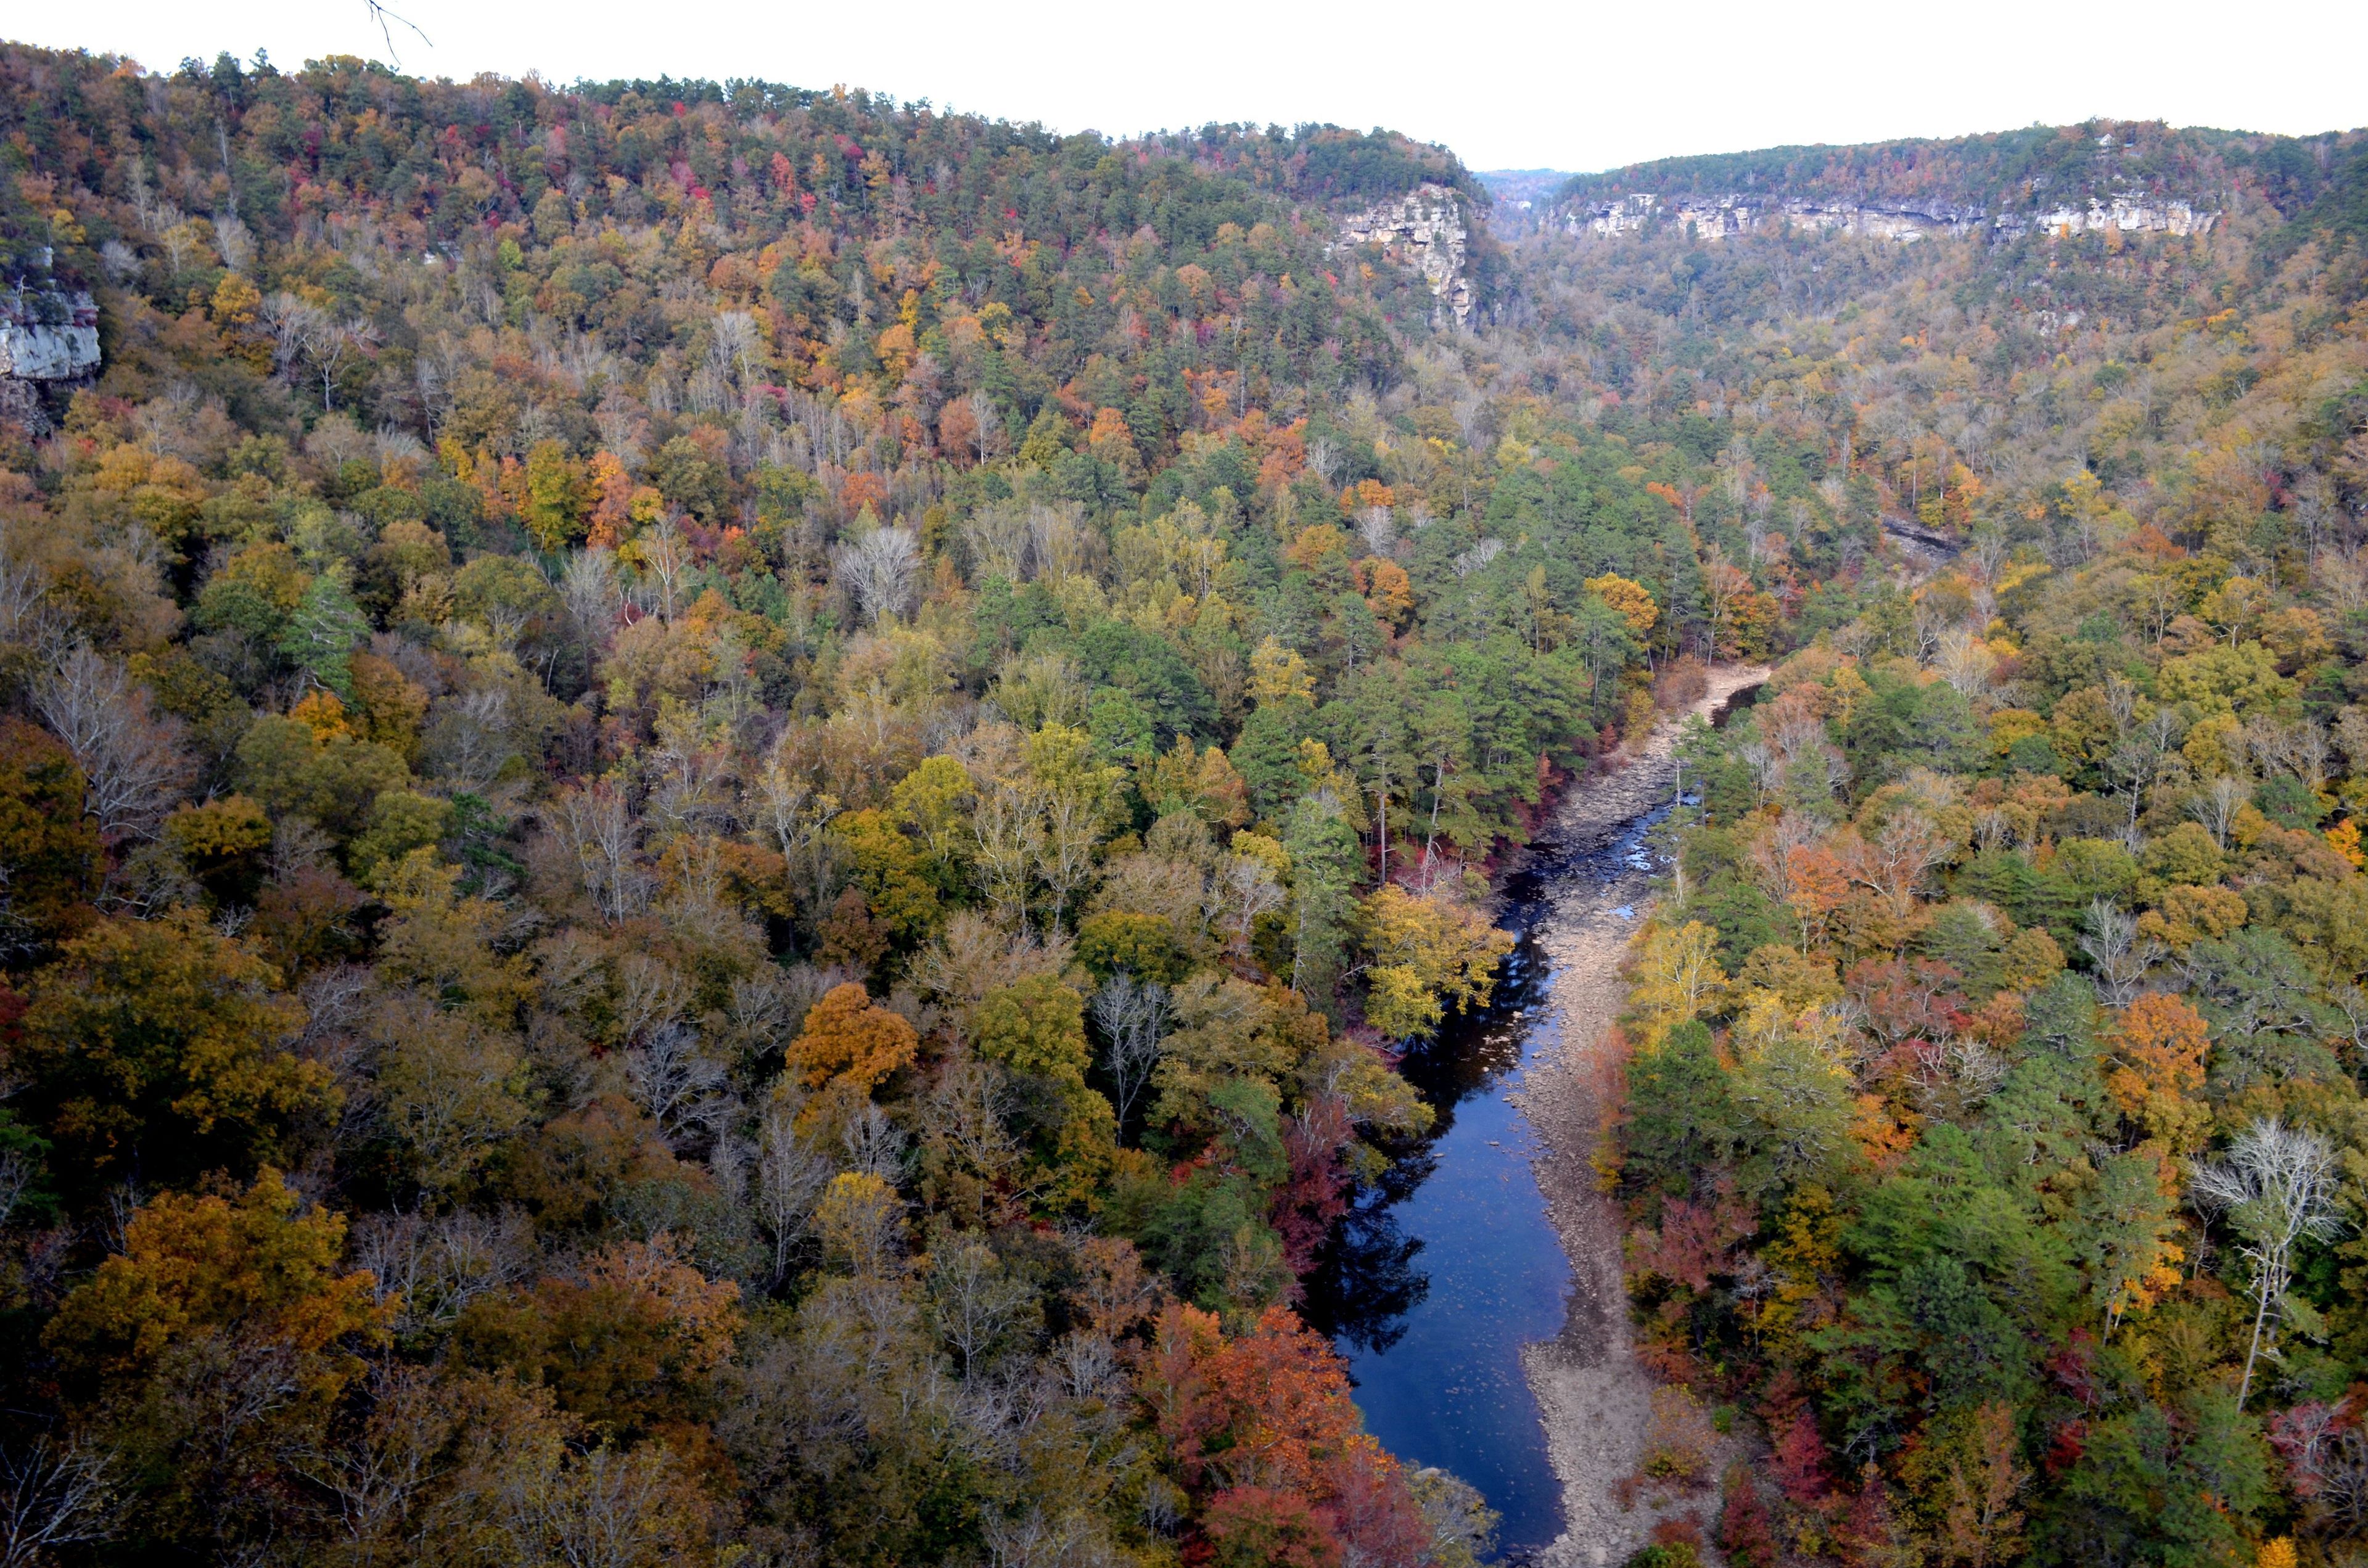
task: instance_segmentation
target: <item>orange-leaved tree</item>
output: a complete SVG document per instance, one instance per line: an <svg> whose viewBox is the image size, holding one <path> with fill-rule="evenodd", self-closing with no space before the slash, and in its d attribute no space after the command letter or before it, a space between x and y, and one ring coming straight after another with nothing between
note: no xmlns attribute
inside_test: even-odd
<svg viewBox="0 0 2368 1568"><path fill-rule="evenodd" d="M2159 1141L2170 1155L2190 1154L2200 1147L2210 1124L2211 1108L2202 1096L2205 1080L2204 1060L2209 1044L2208 1024L2202 1015L2180 996L2150 993L2133 1001L2112 1028L2106 1085L2123 1111L2146 1138Z"/></svg>
<svg viewBox="0 0 2368 1568"><path fill-rule="evenodd" d="M125 1230L124 1249L70 1293L41 1335L62 1369L67 1399L81 1427L131 1460L119 1534L134 1551L178 1554L245 1534L283 1532L302 1511L302 1456L322 1451L340 1400L364 1369L359 1350L385 1341L391 1312L370 1272L343 1270L344 1218L306 1205L268 1167L241 1197L162 1195L135 1211Z"/></svg>
<svg viewBox="0 0 2368 1568"><path fill-rule="evenodd" d="M575 1276L547 1278L532 1288L499 1292L472 1304L460 1324L459 1338L472 1360L511 1369L555 1392L561 1410L584 1420L597 1432L620 1438L662 1434L689 1453L706 1441L697 1424L715 1374L729 1358L742 1321L738 1286L728 1280L710 1280L683 1257L681 1246L663 1233L654 1243L619 1242L598 1251Z"/></svg>
<svg viewBox="0 0 2368 1568"><path fill-rule="evenodd" d="M1201 1505L1197 1524L1215 1562L1336 1562L1352 1547L1365 1562L1413 1565L1423 1561L1429 1534L1399 1469L1363 1429L1342 1362L1329 1345L1281 1306L1266 1308L1247 1333L1228 1336L1216 1316L1183 1303L1171 1303L1159 1317L1141 1388L1186 1487Z"/></svg>
<svg viewBox="0 0 2368 1568"><path fill-rule="evenodd" d="M863 986L848 982L832 989L809 1011L801 1034L788 1050L788 1063L808 1088L820 1089L836 1083L846 1083L865 1095L887 1076L913 1061L918 1039L911 1025L898 1014L871 1003Z"/></svg>

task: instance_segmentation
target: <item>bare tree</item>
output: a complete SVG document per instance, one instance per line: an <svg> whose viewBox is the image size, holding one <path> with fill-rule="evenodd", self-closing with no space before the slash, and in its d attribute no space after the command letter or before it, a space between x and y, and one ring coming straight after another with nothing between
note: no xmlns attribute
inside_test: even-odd
<svg viewBox="0 0 2368 1568"><path fill-rule="evenodd" d="M661 958L638 951L627 953L619 962L614 1016L621 1037L636 1040L680 1019L690 1004L690 987L679 970Z"/></svg>
<svg viewBox="0 0 2368 1568"><path fill-rule="evenodd" d="M704 734L699 715L688 710L660 715L655 743L643 756L649 785L645 805L657 844L678 833L695 833L725 821L729 817L731 750Z"/></svg>
<svg viewBox="0 0 2368 1568"><path fill-rule="evenodd" d="M0 1155L0 1226L4 1226L27 1191L30 1189L36 1174L35 1165L22 1151L12 1149Z"/></svg>
<svg viewBox="0 0 2368 1568"><path fill-rule="evenodd" d="M848 1119L840 1131L845 1158L842 1168L856 1174L878 1176L893 1185L903 1178L907 1142L905 1135L877 1105L867 1103Z"/></svg>
<svg viewBox="0 0 2368 1568"><path fill-rule="evenodd" d="M0 642L33 642L40 628L41 604L49 590L48 577L37 561L22 558L13 547L9 529L5 523L0 523Z"/></svg>
<svg viewBox="0 0 2368 1568"><path fill-rule="evenodd" d="M1748 740L1737 748L1737 754L1745 763L1753 779L1757 802L1763 804L1775 795L1782 778L1783 758L1761 740Z"/></svg>
<svg viewBox="0 0 2368 1568"><path fill-rule="evenodd" d="M2339 609L2349 612L2368 602L2368 561L2355 553L2328 555L2322 558L2313 573L2318 584Z"/></svg>
<svg viewBox="0 0 2368 1568"><path fill-rule="evenodd" d="M597 646L605 642L620 603L613 553L604 548L590 548L570 556L562 577L559 590L569 615L587 642Z"/></svg>
<svg viewBox="0 0 2368 1568"><path fill-rule="evenodd" d="M2079 944L2096 964L2096 989L2107 1006L2125 1006L2135 1000L2149 970L2163 958L2165 950L2154 938L2139 937L2135 918L2107 899L2094 899L2086 915Z"/></svg>
<svg viewBox="0 0 2368 1568"><path fill-rule="evenodd" d="M31 1568L59 1548L105 1540L111 1532L114 1482L105 1454L57 1443L42 1434L24 1447L0 1447L0 1568Z"/></svg>
<svg viewBox="0 0 2368 1568"><path fill-rule="evenodd" d="M1030 546L1038 575L1055 580L1087 573L1093 555L1096 540L1084 517L1082 507L1073 502L1031 505L1029 510Z"/></svg>
<svg viewBox="0 0 2368 1568"><path fill-rule="evenodd" d="M1002 448L1003 422L992 397L984 388L972 392L967 401L974 421L977 460L983 463Z"/></svg>
<svg viewBox="0 0 2368 1568"><path fill-rule="evenodd" d="M2288 772L2315 792L2324 790L2330 761L2327 733L2308 718L2288 725L2263 715L2247 722L2244 732L2245 744L2261 772Z"/></svg>
<svg viewBox="0 0 2368 1568"><path fill-rule="evenodd" d="M757 833L776 844L792 874L802 878L801 891L811 909L823 907L837 876L837 857L826 827L841 809L835 796L816 790L793 758L787 733L776 744L746 800L746 817Z"/></svg>
<svg viewBox="0 0 2368 1568"><path fill-rule="evenodd" d="M1456 556L1452 562L1452 568L1459 578L1469 576L1473 573L1484 569L1502 554L1506 545L1502 540L1492 537L1481 540L1471 548Z"/></svg>
<svg viewBox="0 0 2368 1568"><path fill-rule="evenodd" d="M814 1212L836 1172L833 1165L798 1135L795 1124L799 1106L789 1098L776 1098L768 1108L758 1131L757 1176L752 1194L758 1221L773 1244L773 1280L777 1283L787 1276L791 1253L809 1232Z"/></svg>
<svg viewBox="0 0 2368 1568"><path fill-rule="evenodd" d="M1029 791L1033 815L1042 830L1036 835L1035 870L1053 898L1048 928L1059 929L1073 900L1096 877L1095 851L1108 825L1109 801L1107 791L1084 781L1069 780L1050 788L1039 787Z"/></svg>
<svg viewBox="0 0 2368 1568"><path fill-rule="evenodd" d="M1412 1471L1408 1477L1410 1490L1430 1532L1434 1562L1449 1562L1467 1559L1486 1560L1491 1554L1498 1515L1488 1507L1480 1491L1452 1475L1433 1466Z"/></svg>
<svg viewBox="0 0 2368 1568"><path fill-rule="evenodd" d="M383 1555L398 1555L405 1530L415 1527L426 1494L452 1472L446 1452L460 1414L438 1396L436 1370L388 1358L372 1361L368 1369L368 1415L350 1441L305 1442L295 1458L300 1471L334 1499L347 1547L356 1561L377 1561Z"/></svg>
<svg viewBox="0 0 2368 1568"><path fill-rule="evenodd" d="M997 576L1015 585L1023 581L1030 546L1030 531L1026 507L1016 502L993 503L977 508L962 526L962 539L971 559L974 584Z"/></svg>
<svg viewBox="0 0 2368 1568"><path fill-rule="evenodd" d="M508 1208L496 1216L464 1209L434 1216L380 1212L359 1216L351 1232L354 1261L371 1271L380 1301L393 1309L396 1332L406 1334L450 1327L474 1299L528 1278L539 1258L529 1221L521 1210Z"/></svg>
<svg viewBox="0 0 2368 1568"><path fill-rule="evenodd" d="M669 1458L654 1444L626 1453L602 1447L579 1454L555 1442L529 1443L501 1452L492 1474L477 1483L491 1492L496 1527L507 1540L507 1561L564 1563L573 1568L628 1568L634 1563L689 1555L672 1492Z"/></svg>
<svg viewBox="0 0 2368 1568"><path fill-rule="evenodd" d="M1928 597L1917 598L1913 606L1911 626L1918 664L1929 666L1938 658L1943 639L1950 629L1944 610L1936 599Z"/></svg>
<svg viewBox="0 0 2368 1568"><path fill-rule="evenodd" d="M2248 1292L2258 1303L2238 1397L2242 1406L2265 1338L2283 1309L2292 1279L2294 1249L2305 1240L2330 1241L2343 1228L2334 1202L2340 1175L2334 1152L2325 1141L2307 1131L2285 1127L2277 1118L2258 1119L2234 1140L2224 1161L2192 1164L2191 1195L2200 1208L2224 1214L2237 1231L2250 1276Z"/></svg>
<svg viewBox="0 0 2368 1568"><path fill-rule="evenodd" d="M2355 1396L2348 1395L2330 1404L2310 1400L2291 1408L2280 1417L2279 1447L2287 1461L2296 1497L2305 1503L2305 1518L2340 1537L2356 1536L2368 1522L2368 1431L2363 1431L2351 1406Z"/></svg>
<svg viewBox="0 0 2368 1568"><path fill-rule="evenodd" d="M986 1551L982 1568L1098 1568L1120 1559L1099 1537L1087 1515L1076 1507L1049 1515L1042 1506L1032 1506L1019 1518L998 1513L989 1516L983 1531Z"/></svg>
<svg viewBox="0 0 2368 1568"><path fill-rule="evenodd" d="M973 863L988 896L1006 923L1024 932L1028 927L1028 897L1031 882L1030 871L1041 856L1045 836L1042 821L1027 794L1008 783L999 781L976 794L972 818L974 850Z"/></svg>
<svg viewBox="0 0 2368 1568"><path fill-rule="evenodd" d="M437 700L427 736L427 758L437 776L458 782L461 787L481 791L489 788L502 767L516 755L509 691L498 686L488 685L459 695L449 695Z"/></svg>
<svg viewBox="0 0 2368 1568"><path fill-rule="evenodd" d="M1141 982L1121 970L1097 994L1091 1006L1094 1020L1109 1043L1104 1062L1117 1094L1117 1114L1122 1127L1157 1062L1171 1013L1168 989L1156 982Z"/></svg>
<svg viewBox="0 0 2368 1568"><path fill-rule="evenodd" d="M1844 871L1849 881L1884 899L1896 917L1906 919L1916 908L1918 891L1926 874L1945 860L1953 847L1950 841L1918 812L1903 810L1885 823L1872 840L1861 838L1845 842Z"/></svg>
<svg viewBox="0 0 2368 1568"><path fill-rule="evenodd" d="M2189 815L2207 829L2219 847L2226 849L2237 810L2249 800L2252 789L2248 781L2229 775L2221 775L2212 779L2206 790L2190 799L2187 807Z"/></svg>
<svg viewBox="0 0 2368 1568"><path fill-rule="evenodd" d="M1944 632L1940 640L1935 666L1952 687L1969 699L1982 695L1988 689L1998 660L1987 642L1960 628Z"/></svg>
<svg viewBox="0 0 2368 1568"><path fill-rule="evenodd" d="M146 688L131 680L125 666L79 643L32 683L35 709L73 755L85 778L85 808L108 843L152 838L191 776L192 763L180 745L178 722L154 713Z"/></svg>
<svg viewBox="0 0 2368 1568"><path fill-rule="evenodd" d="M639 860L637 827L623 794L604 779L562 792L547 820L575 859L586 888L606 918L613 923L642 912L647 906L652 885Z"/></svg>
<svg viewBox="0 0 2368 1568"><path fill-rule="evenodd" d="M357 320L340 322L321 308L284 291L272 294L264 302L261 318L272 336L275 370L290 379L299 361L309 361L314 373L320 377L324 408L333 408L336 376L354 357L367 348L376 333L367 322Z"/></svg>
<svg viewBox="0 0 2368 1568"><path fill-rule="evenodd" d="M866 619L875 622L902 614L911 604L916 585L920 562L917 541L912 529L900 526L877 528L846 542L833 554L835 572Z"/></svg>
<svg viewBox="0 0 2368 1568"><path fill-rule="evenodd" d="M693 562L689 549L674 519L667 517L651 527L640 540L640 553L644 574L643 594L648 608L662 621L670 625L678 610L682 583Z"/></svg>
<svg viewBox="0 0 2368 1568"><path fill-rule="evenodd" d="M234 211L217 212L212 221L215 242L226 267L234 272L245 272L253 264L256 248L252 233Z"/></svg>
<svg viewBox="0 0 2368 1568"><path fill-rule="evenodd" d="M1283 906L1285 892L1268 863L1246 854L1231 856L1211 882L1209 915L1227 932L1229 949L1239 956L1247 957L1258 917Z"/></svg>
<svg viewBox="0 0 2368 1568"><path fill-rule="evenodd" d="M308 354L313 341L327 325L328 318L323 311L290 292L280 291L267 297L261 308L262 322L272 336L274 370L282 376L290 375L297 362Z"/></svg>
<svg viewBox="0 0 2368 1568"><path fill-rule="evenodd" d="M1338 444L1327 437L1318 437L1307 442L1304 449L1306 463L1328 487L1341 467L1341 456Z"/></svg>
<svg viewBox="0 0 2368 1568"><path fill-rule="evenodd" d="M2125 794L2129 814L2123 837L2134 854L2145 842L2138 827L2138 818L2148 787L2162 778L2169 770L2173 744L2180 723L2176 712L2162 709L2142 722L2125 720L2119 699L2130 691L2125 682L2116 687L2109 679L2109 707L2123 728L2123 739L2105 761L2106 774L2120 780Z"/></svg>
<svg viewBox="0 0 2368 1568"><path fill-rule="evenodd" d="M715 315L710 350L710 358L719 369L746 381L757 363L763 336L752 313L740 311L725 311Z"/></svg>
<svg viewBox="0 0 2368 1568"><path fill-rule="evenodd" d="M697 1033L680 1021L669 1021L650 1030L625 1052L624 1064L628 1087L635 1100L657 1124L668 1142L679 1146L698 1131L712 1132L733 1103L722 1092L727 1077L724 1068L703 1052Z"/></svg>
<svg viewBox="0 0 2368 1568"><path fill-rule="evenodd" d="M931 1319L940 1337L955 1354L962 1378L969 1380L988 1365L1008 1337L1029 1325L1041 1315L1033 1290L1010 1277L989 1246L973 1236L963 1235L933 1251L926 1287Z"/></svg>

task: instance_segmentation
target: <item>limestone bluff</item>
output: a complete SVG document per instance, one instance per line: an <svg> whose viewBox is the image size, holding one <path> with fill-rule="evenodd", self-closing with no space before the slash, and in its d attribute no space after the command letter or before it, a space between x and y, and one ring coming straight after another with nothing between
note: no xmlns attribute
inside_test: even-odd
<svg viewBox="0 0 2368 1568"><path fill-rule="evenodd" d="M1614 237L1668 228L1691 229L1706 243L1748 233L1796 228L1913 243L1933 236L1977 235L2006 242L2030 234L2145 233L2186 237L2208 233L2222 215L2217 210L2200 209L2192 201L2137 195L2118 195L2018 211L1933 203L1826 201L1737 194L1666 199L1658 193L1640 192L1608 199L1574 203L1562 211L1559 227L1574 236Z"/></svg>
<svg viewBox="0 0 2368 1568"><path fill-rule="evenodd" d="M1467 264L1472 233L1460 193L1446 186L1427 182L1403 196L1381 202L1344 219L1340 233L1340 246L1379 245L1389 259L1411 267L1428 282L1435 300L1433 324L1452 319L1458 327L1470 327L1475 301Z"/></svg>

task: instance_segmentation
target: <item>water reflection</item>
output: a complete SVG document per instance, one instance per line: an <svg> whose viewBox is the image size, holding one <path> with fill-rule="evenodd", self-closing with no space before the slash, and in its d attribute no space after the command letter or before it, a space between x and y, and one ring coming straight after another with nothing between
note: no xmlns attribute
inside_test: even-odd
<svg viewBox="0 0 2368 1568"><path fill-rule="evenodd" d="M1387 1190L1395 1181L1362 1192L1353 1209L1341 1219L1320 1256L1320 1272L1311 1285L1306 1315L1348 1354L1380 1353L1393 1348L1406 1335L1406 1317L1429 1296L1429 1278L1417 1264L1424 1241L1406 1234L1395 1210L1406 1192ZM1417 1157L1424 1175L1431 1163L1427 1153Z"/></svg>

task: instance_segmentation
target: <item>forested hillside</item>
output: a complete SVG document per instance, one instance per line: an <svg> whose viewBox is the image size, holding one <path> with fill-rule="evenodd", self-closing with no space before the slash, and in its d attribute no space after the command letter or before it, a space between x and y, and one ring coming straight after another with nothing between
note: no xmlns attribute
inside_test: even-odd
<svg viewBox="0 0 2368 1568"><path fill-rule="evenodd" d="M16 337L72 368L95 319L88 373L12 380L0 434L0 875L6 922L0 1334L7 1562L1458 1562L1486 1537L1481 1501L1450 1476L1409 1473L1363 1435L1337 1358L1290 1309L1335 1216L1428 1119L1391 1052L1486 990L1504 939L1473 908L1491 856L1530 832L1546 791L1652 715L1651 665L1778 629L1773 599L1699 558L1681 507L1716 447L1708 427L1611 429L1520 344L1434 333L1430 285L1376 247L1336 248L1339 214L1431 184L1468 204L1483 315L1512 292L1469 177L1440 150L1319 127L1119 143L761 84L425 84L355 62L180 69L0 48L0 193Z"/></svg>
<svg viewBox="0 0 2368 1568"><path fill-rule="evenodd" d="M1927 539L1919 563L1859 565L1854 535L1792 630L1798 642L1755 708L1691 743L1681 871L1636 952L1615 1156L1638 1327L1656 1368L1691 1397L1637 1483L1724 1488L1715 1545L1732 1563L2356 1562L2368 1501L2362 1258L2368 1202L2362 812L2368 810L2368 339L2358 137L2223 144L2224 220L2205 237L2098 233L1898 244L1767 232L1705 245L1679 231L1553 244L1538 321L1592 347L1591 375L1624 398L1705 411L1732 434L1719 486L1691 503L1705 540L1798 562L1835 518L1876 517ZM1962 170L2092 153L2094 125L1924 152ZM1901 163L1880 149L1831 156L1825 167ZM1713 1414L1736 1462L1708 1469Z"/></svg>
<svg viewBox="0 0 2368 1568"><path fill-rule="evenodd" d="M1559 187L1563 200L1585 200L1642 192L1694 197L1745 193L1852 201L1915 199L1997 210L2135 194L2195 198L2215 207L2256 205L2290 219L2340 182L2340 164L2357 153L2356 139L2336 135L2299 138L2168 126L2158 122L2098 120L2078 127L2036 126L1983 136L1890 142L1847 146L1815 145L1659 160L1570 178Z"/></svg>
<svg viewBox="0 0 2368 1568"><path fill-rule="evenodd" d="M1225 127L1121 142L764 83L422 83L356 61L140 67L0 45L0 1559L32 1562L1463 1564L1487 1550L1486 1501L1365 1435L1338 1358L1292 1311L1338 1219L1429 1121L1396 1055L1486 994L1508 939L1482 914L1487 875L1568 784L1691 693L1702 659L1785 659L1758 710L1693 744L1683 869L1640 948L1615 1173L1655 1364L1736 1434L1718 1540L1731 1562L2339 1561L2368 1509L2358 1283L2368 1135L2359 1107L2368 482L2363 145L2091 126L1713 169L1882 199L2071 178L2116 137L2112 176L2215 214L2194 234L2037 232L1906 245L1835 232L1488 235L1486 194L1448 152L1381 132ZM1429 186L1459 218L1475 332L1439 324L1440 251L1341 242L1346 223Z"/></svg>

